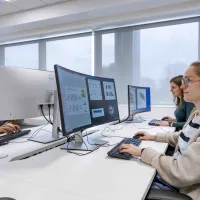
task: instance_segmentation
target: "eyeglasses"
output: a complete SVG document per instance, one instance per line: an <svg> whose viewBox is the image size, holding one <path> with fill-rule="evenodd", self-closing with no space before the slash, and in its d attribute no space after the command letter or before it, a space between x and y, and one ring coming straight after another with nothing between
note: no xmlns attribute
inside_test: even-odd
<svg viewBox="0 0 200 200"><path fill-rule="evenodd" d="M200 80L192 80L188 77L184 78L182 80L182 86L184 84L187 88L189 85L189 83L192 83L200 81Z"/></svg>

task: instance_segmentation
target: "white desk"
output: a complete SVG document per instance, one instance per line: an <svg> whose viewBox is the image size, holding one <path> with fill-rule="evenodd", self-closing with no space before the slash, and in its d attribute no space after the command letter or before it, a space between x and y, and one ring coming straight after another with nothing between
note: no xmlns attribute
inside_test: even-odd
<svg viewBox="0 0 200 200"><path fill-rule="evenodd" d="M8 159L0 160L0 182L1 186L6 180L6 184L2 188L3 194L0 189L0 196L5 194L8 196L17 198L17 200L26 199L30 199L28 195L32 195L32 187L36 194L41 190L41 195L34 196L33 200L56 199L70 199L81 200L85 199L94 200L103 200L112 199L114 200L129 199L139 200L144 199L147 192L155 175L155 169L143 163L138 159L124 160L107 157L107 152L113 147L102 147L90 154L85 156L78 156L71 154L64 150L60 150L60 147L48 151L24 160L8 162L9 159L23 151L23 149L28 149L39 148L42 144L31 142L26 142L28 143L10 144L1 148L1 151L6 151L9 155ZM142 127L141 123L134 126L129 124L121 130L105 132L102 134L110 136L132 137L138 130L135 126ZM158 143L147 141L143 141L140 147L145 147L149 146L161 152L164 152L168 145L164 143ZM101 135L100 131L88 137L93 137L106 140L113 144L118 142L122 139L116 137L106 138ZM162 130L158 127L149 129L143 129L151 133L162 132ZM14 186L10 187L11 182L17 184L18 191ZM173 131L175 128L163 127L163 129ZM147 122L143 122L143 127L148 128ZM119 125L116 127L122 127L126 124ZM114 130L116 126L109 126ZM22 140L21 138L17 140Z"/></svg>

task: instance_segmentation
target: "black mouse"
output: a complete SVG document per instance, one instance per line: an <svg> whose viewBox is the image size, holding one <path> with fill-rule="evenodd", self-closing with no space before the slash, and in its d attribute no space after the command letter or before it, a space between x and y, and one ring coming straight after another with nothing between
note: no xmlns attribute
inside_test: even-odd
<svg viewBox="0 0 200 200"><path fill-rule="evenodd" d="M7 197L0 197L0 200L15 200L15 199Z"/></svg>
<svg viewBox="0 0 200 200"><path fill-rule="evenodd" d="M140 137L144 136L141 134L139 134L132 137L135 139L140 139Z"/></svg>
<svg viewBox="0 0 200 200"><path fill-rule="evenodd" d="M168 119L167 117L164 117L160 120L164 121Z"/></svg>

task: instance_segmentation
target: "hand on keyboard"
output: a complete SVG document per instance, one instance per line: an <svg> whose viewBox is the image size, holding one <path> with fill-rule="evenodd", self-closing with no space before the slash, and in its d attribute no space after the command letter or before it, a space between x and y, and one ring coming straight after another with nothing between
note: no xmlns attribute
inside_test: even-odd
<svg viewBox="0 0 200 200"><path fill-rule="evenodd" d="M139 146L141 142L141 140L132 138L124 138L121 142L114 146L108 153L109 156L117 158L126 159L127 159L127 160L132 158L132 155L129 153L124 152L120 152L120 148L122 144L127 144L131 145L129 144L134 144L134 146Z"/></svg>
<svg viewBox="0 0 200 200"><path fill-rule="evenodd" d="M0 133L12 133L15 132L13 133L20 131L20 127L17 125L15 125L10 123L7 123L3 124L0 128Z"/></svg>
<svg viewBox="0 0 200 200"><path fill-rule="evenodd" d="M131 144L122 144L120 147L120 153L128 153L132 155L133 156L140 157L141 155L141 151L142 149L138 147Z"/></svg>

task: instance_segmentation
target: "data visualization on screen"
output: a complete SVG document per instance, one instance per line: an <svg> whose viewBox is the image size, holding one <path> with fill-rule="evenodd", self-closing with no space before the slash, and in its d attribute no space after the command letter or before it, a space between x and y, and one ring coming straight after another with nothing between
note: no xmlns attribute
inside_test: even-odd
<svg viewBox="0 0 200 200"><path fill-rule="evenodd" d="M114 83L113 82L109 82L105 81L103 82L104 92L105 100L115 100L116 99L115 90Z"/></svg>
<svg viewBox="0 0 200 200"><path fill-rule="evenodd" d="M69 132L77 128L78 127L84 127L88 125L91 125L91 120L89 104L87 85L86 84L85 77L75 73L69 72L71 71L63 70L62 68L58 68L58 75L60 86L60 92L63 116L66 131Z"/></svg>
<svg viewBox="0 0 200 200"><path fill-rule="evenodd" d="M95 77L88 76L87 79L88 86L89 92L89 99L91 114L91 120L93 125L97 125L114 121L119 120L119 115L117 99L115 86L114 79Z"/></svg>
<svg viewBox="0 0 200 200"><path fill-rule="evenodd" d="M119 120L119 116L117 98L114 79L104 78L82 74L62 67L58 65L55 65L55 70L60 108L62 126L66 136L74 132L81 131L85 129L93 126L111 122Z"/></svg>
<svg viewBox="0 0 200 200"><path fill-rule="evenodd" d="M146 112L151 110L150 93L150 89L149 87L145 87L133 86L129 85L128 88L128 102L129 112L129 116L133 115L137 113Z"/></svg>
<svg viewBox="0 0 200 200"><path fill-rule="evenodd" d="M103 98L102 93L101 82L98 80L96 80L88 79L88 83L90 98L90 100L102 100Z"/></svg>

